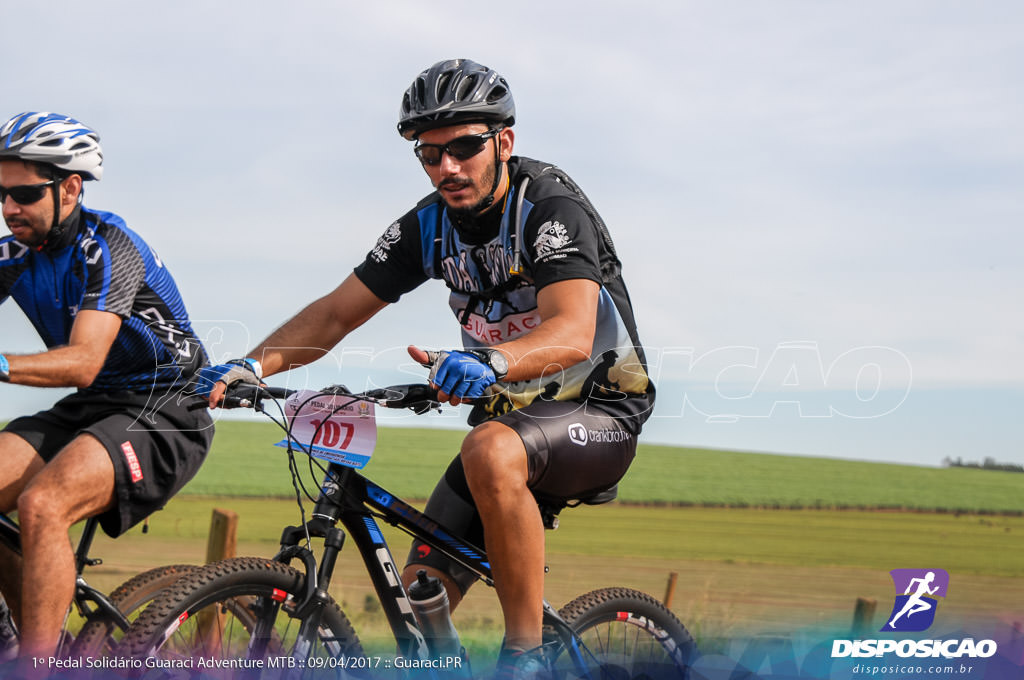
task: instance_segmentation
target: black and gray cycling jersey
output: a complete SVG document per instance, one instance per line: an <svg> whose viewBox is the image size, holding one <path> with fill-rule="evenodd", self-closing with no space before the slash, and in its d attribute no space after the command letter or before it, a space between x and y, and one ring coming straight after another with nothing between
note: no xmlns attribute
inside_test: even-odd
<svg viewBox="0 0 1024 680"><path fill-rule="evenodd" d="M450 289L449 305L462 327L463 343L468 348L489 346L511 341L535 329L541 322L536 299L537 291L557 281L587 278L600 284L596 329L590 360L566 367L560 372L534 380L501 384L498 393L485 404L478 404L469 422L478 422L526 405L539 398L550 400L599 400L614 411L617 403L630 412L623 416L641 415L635 409L649 410L655 396L618 259L604 223L570 178L552 165L514 156L508 164L512 183L492 227L480 233L456 227L437 191L428 196L386 230L354 273L376 296L391 303L429 279L442 279ZM518 264L519 274L511 273ZM647 399L626 398L642 395Z"/></svg>
<svg viewBox="0 0 1024 680"><path fill-rule="evenodd" d="M49 349L68 344L76 316L83 310L107 311L118 315L123 322L101 370L88 391L164 391L186 385L194 373L207 362L204 348L193 330L175 282L155 252L115 214L79 208L64 222L59 242L33 249L9 237L0 239L0 303L9 296L18 303Z"/></svg>

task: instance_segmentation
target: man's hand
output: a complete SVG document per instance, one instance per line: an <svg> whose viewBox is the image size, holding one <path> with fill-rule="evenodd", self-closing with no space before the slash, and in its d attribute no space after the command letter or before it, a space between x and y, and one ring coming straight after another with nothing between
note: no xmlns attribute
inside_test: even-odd
<svg viewBox="0 0 1024 680"><path fill-rule="evenodd" d="M474 354L457 350L437 352L433 363L427 352L415 347L408 347L409 355L420 364L431 366L429 378L431 383L438 391L438 399L442 402L448 402L454 405L484 396L487 390L496 380L493 370Z"/></svg>
<svg viewBox="0 0 1024 680"><path fill-rule="evenodd" d="M2 354L0 354L0 382L10 382L9 363L6 357Z"/></svg>
<svg viewBox="0 0 1024 680"><path fill-rule="evenodd" d="M216 408L221 402L227 387L239 382L255 385L261 385L262 367L256 359L247 358L232 360L220 365L203 367L198 372L196 392L199 396L208 397L210 408Z"/></svg>

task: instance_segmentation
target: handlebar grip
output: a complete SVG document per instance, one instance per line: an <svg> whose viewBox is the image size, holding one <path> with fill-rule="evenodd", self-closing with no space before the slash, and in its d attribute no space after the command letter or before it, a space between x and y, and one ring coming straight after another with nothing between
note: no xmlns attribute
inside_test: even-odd
<svg viewBox="0 0 1024 680"><path fill-rule="evenodd" d="M260 389L263 396L275 399L284 399L294 394L296 390L281 387L267 386L261 386Z"/></svg>
<svg viewBox="0 0 1024 680"><path fill-rule="evenodd" d="M274 387L263 385L259 386L246 383L239 383L229 387L222 401L221 406L226 409L235 408L251 408L264 399L283 399L291 395L295 391L286 388Z"/></svg>
<svg viewBox="0 0 1024 680"><path fill-rule="evenodd" d="M366 395L376 399L378 404L387 408L411 408L418 412L424 412L438 406L437 391L429 385L416 383L414 384L397 385L369 391Z"/></svg>

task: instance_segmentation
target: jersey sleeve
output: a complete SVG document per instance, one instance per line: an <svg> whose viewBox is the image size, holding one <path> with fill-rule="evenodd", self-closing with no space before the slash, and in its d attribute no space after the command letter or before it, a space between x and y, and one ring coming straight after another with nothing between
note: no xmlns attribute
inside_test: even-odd
<svg viewBox="0 0 1024 680"><path fill-rule="evenodd" d="M27 266L25 262L29 252L29 248L15 240L13 236L0 239L0 303L7 299L11 292L11 288L22 274Z"/></svg>
<svg viewBox="0 0 1024 680"><path fill-rule="evenodd" d="M565 197L552 197L537 202L529 214L524 231L524 241L527 254L533 264L533 276L535 285L538 290L549 284L568 279L587 279L601 283L599 236L596 227L587 213L576 201Z"/></svg>
<svg viewBox="0 0 1024 680"><path fill-rule="evenodd" d="M363 262L355 268L354 273L378 298L390 303L397 302L402 295L416 288L428 278L424 269L419 223L415 213L410 213L388 227L378 240Z"/></svg>
<svg viewBox="0 0 1024 680"><path fill-rule="evenodd" d="M89 237L81 245L85 259L86 280L84 295L80 306L80 310L93 310L110 312L127 319L131 314L135 299L145 279L145 262L135 242L121 229L109 229Z"/></svg>

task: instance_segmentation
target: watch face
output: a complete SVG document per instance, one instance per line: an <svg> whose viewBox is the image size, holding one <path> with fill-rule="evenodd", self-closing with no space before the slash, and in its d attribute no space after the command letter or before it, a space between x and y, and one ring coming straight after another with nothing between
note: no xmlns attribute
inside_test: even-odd
<svg viewBox="0 0 1024 680"><path fill-rule="evenodd" d="M506 356L501 352L497 350L490 350L488 356L489 364L499 379L507 375L508 369L508 362Z"/></svg>

